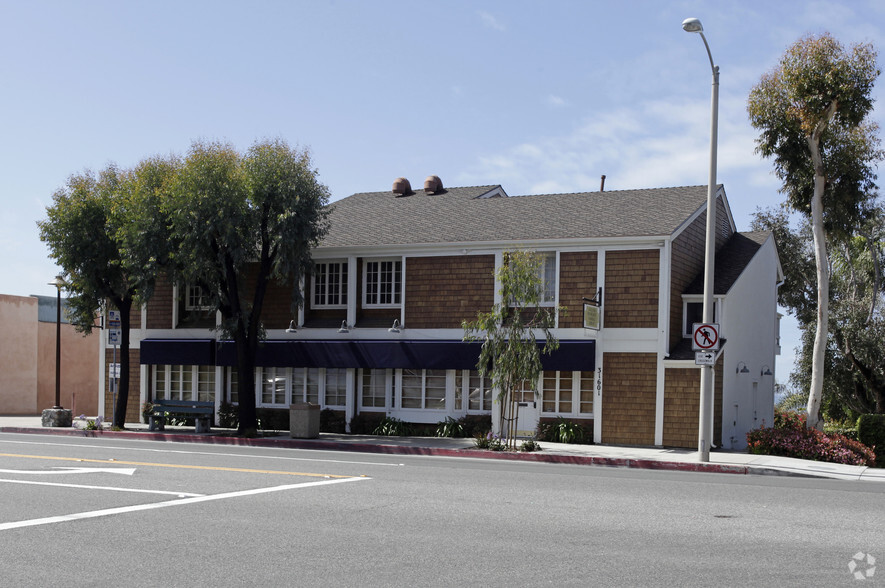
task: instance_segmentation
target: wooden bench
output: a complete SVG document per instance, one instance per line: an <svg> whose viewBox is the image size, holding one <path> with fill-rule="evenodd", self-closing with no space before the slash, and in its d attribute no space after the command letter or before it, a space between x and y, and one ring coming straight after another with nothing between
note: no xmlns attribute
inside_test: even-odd
<svg viewBox="0 0 885 588"><path fill-rule="evenodd" d="M159 399L153 401L151 410L149 414L149 431L161 430L165 430L166 414L184 414L195 417L196 433L205 433L210 431L210 422L215 409L215 403L211 401L197 401L179 400Z"/></svg>

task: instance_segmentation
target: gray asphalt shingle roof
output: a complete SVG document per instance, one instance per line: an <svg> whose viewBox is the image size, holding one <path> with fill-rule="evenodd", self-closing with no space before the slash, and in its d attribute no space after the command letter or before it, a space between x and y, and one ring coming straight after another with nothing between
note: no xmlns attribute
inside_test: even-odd
<svg viewBox="0 0 885 588"><path fill-rule="evenodd" d="M320 247L367 247L389 245L440 244L563 239L669 236L706 203L707 186L700 186L486 198L479 197L501 187L489 186L449 188L443 193L430 195L419 189L411 195L397 197L392 191L355 194L332 204L331 227Z"/></svg>
<svg viewBox="0 0 885 588"><path fill-rule="evenodd" d="M717 251L714 264L714 294L719 295L726 295L760 248L771 235L771 231L737 232ZM703 294L703 271L688 285L683 294Z"/></svg>

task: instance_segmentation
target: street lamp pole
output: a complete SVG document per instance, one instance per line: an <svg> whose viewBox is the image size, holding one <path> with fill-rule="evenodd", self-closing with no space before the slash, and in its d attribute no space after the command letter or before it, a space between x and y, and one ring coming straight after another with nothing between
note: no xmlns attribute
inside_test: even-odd
<svg viewBox="0 0 885 588"><path fill-rule="evenodd" d="M61 275L58 275L54 281L49 284L57 287L57 310L56 333L56 355L55 378L55 404L52 409L62 409L60 401L60 375L61 353L61 290L64 285L64 281Z"/></svg>
<svg viewBox="0 0 885 588"><path fill-rule="evenodd" d="M714 63L710 49L703 32L703 26L698 18L688 18L683 21L682 26L685 31L700 34L709 57L712 73L711 135L710 148L709 177L707 200L704 287L703 292L703 322L709 324L715 322L714 309L714 274L716 222L717 158L718 128L719 77L719 67ZM698 443L699 461L708 462L713 433L712 415L714 366L702 366L699 417L699 432Z"/></svg>

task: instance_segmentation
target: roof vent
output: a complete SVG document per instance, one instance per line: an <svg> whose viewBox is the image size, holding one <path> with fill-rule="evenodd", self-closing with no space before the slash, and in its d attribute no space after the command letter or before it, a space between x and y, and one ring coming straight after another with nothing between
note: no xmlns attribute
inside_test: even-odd
<svg viewBox="0 0 885 588"><path fill-rule="evenodd" d="M601 175L600 192L603 192L604 190L606 175Z"/></svg>
<svg viewBox="0 0 885 588"><path fill-rule="evenodd" d="M441 180L438 176L434 175L430 175L425 179L424 184L424 190L426 194L435 194L440 193L444 191L443 185Z"/></svg>
<svg viewBox="0 0 885 588"><path fill-rule="evenodd" d="M403 177L399 177L394 180L392 189L393 193L399 196L404 196L409 195L413 193L411 189L410 183L407 179Z"/></svg>

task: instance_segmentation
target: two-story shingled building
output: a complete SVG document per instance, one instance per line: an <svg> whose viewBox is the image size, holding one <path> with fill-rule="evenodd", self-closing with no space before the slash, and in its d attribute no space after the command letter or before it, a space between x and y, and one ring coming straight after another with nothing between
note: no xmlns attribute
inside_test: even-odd
<svg viewBox="0 0 885 588"><path fill-rule="evenodd" d="M469 414L493 414L494 393L475 371L479 344L463 342L462 322L490 309L498 296L493 272L509 249L524 248L544 254L545 305L564 307L554 330L561 348L545 361L537 399L526 393L518 429L530 435L542 418L561 416L591 424L596 442L697 448L700 374L689 339L691 325L700 318L707 188L703 186L510 197L500 185L447 188L434 175L417 192L399 178L392 191L359 193L333 203L330 232L314 252L315 270L304 282L305 306L292 316L288 291L271 286L262 317L268 338L259 352L256 392L259 407L287 408L292 403L309 401L341 412L348 421L364 413L386 414L408 422L432 423ZM719 187L717 201L716 317L724 343L715 360L714 444L728 448L744 447L746 431L773 421L774 364L778 348L777 286L783 278L773 237L767 233L737 233L723 188ZM133 321L133 372L129 418L136 421L140 404L152 398L175 397L237 401L235 355L231 344L216 341L215 315L202 308L200 287L160 283L153 298ZM600 329L585 329L582 310L585 299L602 299ZM108 413L111 395L103 394Z"/></svg>

